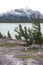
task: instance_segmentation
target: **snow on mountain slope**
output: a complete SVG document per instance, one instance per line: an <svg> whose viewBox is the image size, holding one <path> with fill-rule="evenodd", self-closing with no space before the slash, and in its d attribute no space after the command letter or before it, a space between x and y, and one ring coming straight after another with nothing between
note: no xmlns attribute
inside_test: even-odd
<svg viewBox="0 0 43 65"><path fill-rule="evenodd" d="M14 15L18 16L16 15L21 16L25 16L29 17L33 16L37 17L39 13L39 17L42 18L43 18L43 16L40 12L31 10L32 9L14 9L16 10L12 10L5 13L0 14L0 16L4 16L2 15L7 16L11 14Z"/></svg>
<svg viewBox="0 0 43 65"><path fill-rule="evenodd" d="M17 22L15 23L19 22L23 22L21 23L26 22L30 21L29 22L31 21L29 20L33 21L31 19L39 17L38 16L39 14L40 19L43 19L43 16L40 12L31 10L32 9L16 9L14 10L13 10L3 13L0 14L0 22L4 22L2 21L7 22Z"/></svg>

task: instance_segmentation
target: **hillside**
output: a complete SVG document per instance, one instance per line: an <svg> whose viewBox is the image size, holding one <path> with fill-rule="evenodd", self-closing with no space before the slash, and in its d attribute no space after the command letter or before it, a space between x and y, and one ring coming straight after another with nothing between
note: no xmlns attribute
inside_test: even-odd
<svg viewBox="0 0 43 65"><path fill-rule="evenodd" d="M36 19L39 14L39 16L42 24L43 22L43 16L40 12L31 10L32 9L14 9L16 10L12 10L5 13L0 13L0 23L31 23L35 17Z"/></svg>

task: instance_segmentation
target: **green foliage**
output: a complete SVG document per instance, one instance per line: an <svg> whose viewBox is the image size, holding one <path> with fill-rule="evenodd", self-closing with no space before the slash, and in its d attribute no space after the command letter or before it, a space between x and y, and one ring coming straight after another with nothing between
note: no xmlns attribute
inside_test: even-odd
<svg viewBox="0 0 43 65"><path fill-rule="evenodd" d="M3 38L3 36L0 31L0 38Z"/></svg>
<svg viewBox="0 0 43 65"><path fill-rule="evenodd" d="M15 35L15 37L17 40L21 40L21 39L20 35Z"/></svg>
<svg viewBox="0 0 43 65"><path fill-rule="evenodd" d="M40 22L39 15L38 18L35 19L33 23L33 38L36 43L41 45L42 43L42 35L41 31Z"/></svg>
<svg viewBox="0 0 43 65"><path fill-rule="evenodd" d="M6 39L6 36L2 37L5 39Z"/></svg>
<svg viewBox="0 0 43 65"><path fill-rule="evenodd" d="M21 23L19 26L19 28L15 28L15 30L13 30L19 34L15 35L16 39L22 39L22 36L24 38L27 43L27 45L30 45L34 43L39 44L40 44L41 47L41 45L43 40L41 39L43 39L42 36L41 30L40 21L39 14L37 18L36 17L33 23L32 22L32 26L33 24L32 29L28 28L25 26L23 30Z"/></svg>
<svg viewBox="0 0 43 65"><path fill-rule="evenodd" d="M12 38L9 31L8 31L7 36L8 34L7 38L9 39L13 39Z"/></svg>
<svg viewBox="0 0 43 65"><path fill-rule="evenodd" d="M27 29L25 25L24 29L23 30L21 23L20 25L19 23L19 28L15 28L15 30L13 30L19 34L15 35L16 39L20 39L19 40L23 38L25 38L23 39L27 42L27 46L28 45L32 44L33 39L32 41L32 32L30 28Z"/></svg>
<svg viewBox="0 0 43 65"><path fill-rule="evenodd" d="M4 38L5 40L6 36L3 36L3 35L0 31L0 38Z"/></svg>
<svg viewBox="0 0 43 65"><path fill-rule="evenodd" d="M32 29L28 28L28 37L31 45L32 43L33 45L33 36Z"/></svg>

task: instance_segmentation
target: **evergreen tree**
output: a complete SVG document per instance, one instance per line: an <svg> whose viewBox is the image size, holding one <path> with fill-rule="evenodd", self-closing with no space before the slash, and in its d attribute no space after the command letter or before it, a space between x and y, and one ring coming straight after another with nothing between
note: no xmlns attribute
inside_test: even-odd
<svg viewBox="0 0 43 65"><path fill-rule="evenodd" d="M27 30L26 25L23 30L21 23L19 26L19 28L15 28L15 30L13 30L19 34L15 35L16 39L20 39L19 40L23 38L25 38L23 39L27 42L27 46L28 45L32 44L32 33L29 27Z"/></svg>
<svg viewBox="0 0 43 65"><path fill-rule="evenodd" d="M34 44L33 43L33 33L32 29L28 28L28 38L30 42L30 45Z"/></svg>
<svg viewBox="0 0 43 65"><path fill-rule="evenodd" d="M41 31L40 20L39 16L38 14L38 18L35 19L33 23L33 36L34 40L36 43L41 45L42 43L42 35Z"/></svg>
<svg viewBox="0 0 43 65"><path fill-rule="evenodd" d="M12 39L12 38L9 31L8 30L7 37L8 39Z"/></svg>
<svg viewBox="0 0 43 65"><path fill-rule="evenodd" d="M3 36L0 31L0 38L3 38Z"/></svg>
<svg viewBox="0 0 43 65"><path fill-rule="evenodd" d="M6 36L2 37L5 39L6 39Z"/></svg>

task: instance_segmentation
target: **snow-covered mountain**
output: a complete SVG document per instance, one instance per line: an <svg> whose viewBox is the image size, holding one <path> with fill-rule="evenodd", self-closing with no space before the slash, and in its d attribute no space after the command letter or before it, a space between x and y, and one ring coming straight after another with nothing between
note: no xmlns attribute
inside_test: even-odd
<svg viewBox="0 0 43 65"><path fill-rule="evenodd" d="M42 19L43 21L43 16L40 12L31 10L32 9L14 9L16 10L12 10L5 13L0 14L0 22L11 23L19 23L17 22L22 23L32 22L32 19L37 18L39 14L40 19Z"/></svg>

